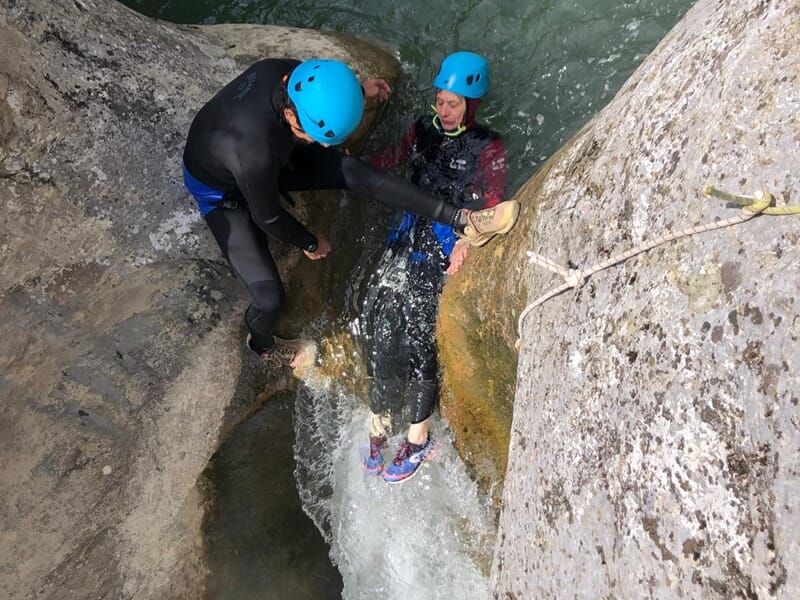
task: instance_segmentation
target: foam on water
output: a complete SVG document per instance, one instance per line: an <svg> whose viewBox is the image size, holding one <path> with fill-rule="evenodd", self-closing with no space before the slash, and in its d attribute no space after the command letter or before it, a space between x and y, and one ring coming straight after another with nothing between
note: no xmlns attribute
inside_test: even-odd
<svg viewBox="0 0 800 600"><path fill-rule="evenodd" d="M411 597L477 599L489 598L488 573L494 541L493 513L483 503L461 460L454 450L450 433L443 422L436 416L431 430L435 441L434 457L422 465L414 477L400 484L388 485L380 478L366 476L361 467L361 457L368 452L369 411L360 399L335 389L330 381L319 381L298 391L295 413L297 479L302 505L331 546L331 557L341 572L344 582L343 598L349 599L371 598L377 593L384 600L405 599ZM383 456L389 462L402 439L402 433L391 438Z"/></svg>

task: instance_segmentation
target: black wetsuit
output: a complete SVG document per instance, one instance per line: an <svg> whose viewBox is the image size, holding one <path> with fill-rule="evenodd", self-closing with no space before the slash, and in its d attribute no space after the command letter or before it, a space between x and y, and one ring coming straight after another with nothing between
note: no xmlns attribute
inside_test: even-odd
<svg viewBox="0 0 800 600"><path fill-rule="evenodd" d="M277 269L268 247L268 235L305 250L315 248L316 238L281 206L281 193L298 190L346 189L372 197L390 207L411 211L437 221L453 224L458 216L454 207L432 197L407 181L332 148L297 141L282 117L279 107L281 79L300 63L296 60L266 59L254 64L222 89L198 112L190 128L184 154L184 181L194 196L223 254L252 297L245 318L252 337L251 347L260 352L272 347L274 329L285 295Z"/></svg>
<svg viewBox="0 0 800 600"><path fill-rule="evenodd" d="M405 213L390 233L384 253L366 294L362 316L363 325L369 348L367 369L370 377L370 404L373 413L380 414L395 409L407 397L411 423L418 423L429 417L435 406L438 377L435 325L441 291L456 237L451 227ZM376 159L378 164L392 167L407 157L412 181L455 207L475 210L496 205L505 193L505 148L496 133L480 127L474 127L455 137L446 136L433 125L431 116L424 116L417 119L398 149Z"/></svg>

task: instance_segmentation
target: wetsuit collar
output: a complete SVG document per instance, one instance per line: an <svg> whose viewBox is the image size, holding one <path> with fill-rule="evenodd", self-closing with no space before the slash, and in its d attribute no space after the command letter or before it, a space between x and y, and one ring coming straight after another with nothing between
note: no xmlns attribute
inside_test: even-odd
<svg viewBox="0 0 800 600"><path fill-rule="evenodd" d="M451 137L456 137L460 135L468 129L465 126L461 125L455 129L451 130L445 130L442 125L439 117L437 112L433 117L432 122L435 129L440 133L446 136ZM435 107L433 107L435 111Z"/></svg>

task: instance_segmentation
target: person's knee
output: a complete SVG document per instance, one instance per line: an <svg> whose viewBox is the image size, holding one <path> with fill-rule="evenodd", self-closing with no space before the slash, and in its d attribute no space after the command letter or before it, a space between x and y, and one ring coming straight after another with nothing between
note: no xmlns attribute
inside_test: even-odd
<svg viewBox="0 0 800 600"><path fill-rule="evenodd" d="M285 292L281 283L277 281L261 281L250 284L249 288L252 299L252 305L257 309L263 313L277 317L285 301L286 297Z"/></svg>

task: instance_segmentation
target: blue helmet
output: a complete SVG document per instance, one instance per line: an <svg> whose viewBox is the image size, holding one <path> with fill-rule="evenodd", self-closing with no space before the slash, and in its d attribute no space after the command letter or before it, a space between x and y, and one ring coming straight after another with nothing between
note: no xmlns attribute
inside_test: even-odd
<svg viewBox="0 0 800 600"><path fill-rule="evenodd" d="M476 99L481 98L487 91L490 83L489 68L487 60L481 56L472 52L460 51L447 56L442 63L434 82L436 88L449 91L467 98Z"/></svg>
<svg viewBox="0 0 800 600"><path fill-rule="evenodd" d="M300 123L303 129L314 141L328 145L337 145L346 140L358 126L363 116L364 104L362 88L354 72L345 64L339 60L310 59L301 63L292 71L287 84L289 97L295 105Z"/></svg>

